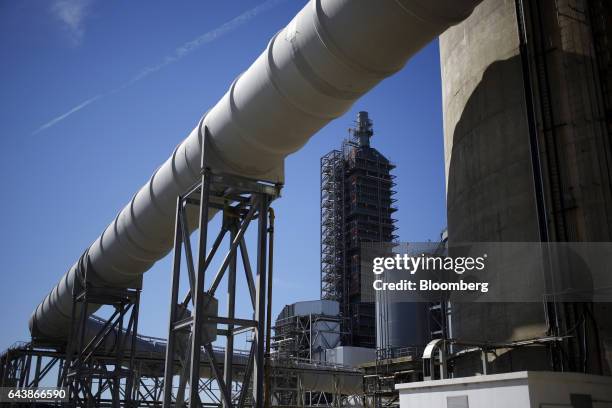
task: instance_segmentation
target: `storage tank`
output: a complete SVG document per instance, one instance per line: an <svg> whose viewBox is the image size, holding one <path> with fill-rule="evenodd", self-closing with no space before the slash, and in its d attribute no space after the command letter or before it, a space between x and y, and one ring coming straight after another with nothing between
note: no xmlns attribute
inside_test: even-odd
<svg viewBox="0 0 612 408"><path fill-rule="evenodd" d="M600 22L610 21L610 2L575 0L484 0L467 20L443 33L440 38L443 102L445 161L449 244L467 242L611 241L610 135L609 130L610 112L604 85L609 75L609 27L600 30ZM477 342L510 342L568 333L590 312L583 338L575 337L561 344L566 356L557 369L599 372L609 372L611 362L602 357L612 349L608 305L558 305L557 324L547 325L545 306L539 303L497 303L493 304L458 304L453 307L453 336L459 339ZM500 350L491 370L550 369L554 356L544 347ZM458 371L468 374L481 369L480 362L465 363ZM544 199L538 212L538 191ZM530 140L535 141L535 149L530 149ZM531 153L539 153L538 161Z"/></svg>
<svg viewBox="0 0 612 408"><path fill-rule="evenodd" d="M417 356L429 340L430 327L429 322L428 303L409 301L408 297L401 293L388 290L375 291L376 327L376 346L380 357L387 357L392 358L408 352ZM406 243L402 244L391 244L388 250L392 253L399 254L407 254L413 256L425 253L436 255L436 249L440 246L436 243ZM406 277L403 270L388 270L382 275L377 277L385 282L398 282Z"/></svg>
<svg viewBox="0 0 612 408"><path fill-rule="evenodd" d="M377 344L377 348L383 352L388 352L392 357L396 350L407 348L414 348L419 351L427 342L428 327L426 305L425 303L405 302L392 302L386 301L385 291L380 291L381 295L376 304Z"/></svg>

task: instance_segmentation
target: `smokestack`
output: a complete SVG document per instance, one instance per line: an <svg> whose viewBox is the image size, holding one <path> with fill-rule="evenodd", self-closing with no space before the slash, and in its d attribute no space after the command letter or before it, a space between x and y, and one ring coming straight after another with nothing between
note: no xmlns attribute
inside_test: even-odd
<svg viewBox="0 0 612 408"><path fill-rule="evenodd" d="M369 117L368 112L364 111L359 111L357 117L356 128L352 130L353 136L356 140L360 147L370 147L370 139L373 135L373 122Z"/></svg>

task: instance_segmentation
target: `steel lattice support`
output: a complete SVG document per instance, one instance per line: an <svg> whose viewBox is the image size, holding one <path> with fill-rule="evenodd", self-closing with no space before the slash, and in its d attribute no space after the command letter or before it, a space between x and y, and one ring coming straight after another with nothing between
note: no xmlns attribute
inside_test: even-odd
<svg viewBox="0 0 612 408"><path fill-rule="evenodd" d="M53 347L43 346L35 346L31 343L20 342L13 345L0 356L0 386L4 387L26 389L35 389L42 386L55 386L59 383L63 358L63 354L56 351Z"/></svg>
<svg viewBox="0 0 612 408"><path fill-rule="evenodd" d="M268 257L268 247L271 243L272 231L268 222L268 217L272 218L270 204L279 194L280 186L257 180L219 173L205 167L206 160L202 154L202 180L177 199L170 313L164 382L164 407L169 407L174 403L181 405L184 399L190 407L208 405L201 400L199 383L203 357L209 362L207 366L216 382L219 398L224 407L243 406L250 398L248 385L252 382L252 406L264 407L264 382L266 314L270 293L266 293L268 276L271 272L271 261ZM248 319L236 317L235 304L238 259L241 259L254 316ZM253 331L253 340L248 357L237 362L233 342L235 334ZM256 220L257 224L255 275L248 254L245 235L251 223ZM199 211L199 237L195 257L192 250L189 235L189 212L193 211L195 206ZM209 214L219 210L222 214L222 224L208 253L207 246ZM209 285L205 288L205 276L212 270L211 263L220 250L224 237L229 233L230 248L221 259L221 265L214 273ZM222 317L218 312L216 291L224 278L227 278L227 313ZM218 334L227 338L224 355L220 359L211 346ZM182 272L186 272L189 282L189 289L183 300L179 301L180 277ZM176 395L172 394L174 374L179 372L179 386ZM239 382L243 384L239 393L232 393L232 382ZM238 367L244 367L241 378L234 378ZM183 255L186 268L182 271ZM189 382L189 394L184 395Z"/></svg>
<svg viewBox="0 0 612 408"><path fill-rule="evenodd" d="M0 386L33 389L40 387L66 387L63 374L65 366L64 359L66 355L65 346L57 344L44 344L37 340L36 342L15 344L0 356ZM147 353L138 354L134 357L135 363L132 367L134 373L133 386L124 381L119 382L119 406L158 407L162 405L161 398L163 386L163 377L155 370L151 371L151 367L163 366L163 358ZM103 407L114 405L111 390L111 383L103 378L99 378L91 382L94 390L93 396L100 390L100 395L95 398L81 398L71 401L69 405ZM93 357L97 363L97 367L115 364L115 357L104 350L97 350ZM128 386L132 387L132 393L127 390ZM127 355L124 364L130 360ZM112 371L107 371L111 376ZM61 406L67 405L63 402Z"/></svg>
<svg viewBox="0 0 612 408"><path fill-rule="evenodd" d="M135 406L139 403L135 397L134 367L135 345L137 334L138 319L141 285L141 278L129 289L110 288L94 284L95 278L88 277L89 273L94 274L90 267L84 267L84 276L79 285L75 285L73 293L72 322L59 384L67 388L70 402L74 406L101 406L124 407ZM93 305L111 305L114 313L106 320L100 320L87 316L86 310ZM85 254L82 262L87 262Z"/></svg>

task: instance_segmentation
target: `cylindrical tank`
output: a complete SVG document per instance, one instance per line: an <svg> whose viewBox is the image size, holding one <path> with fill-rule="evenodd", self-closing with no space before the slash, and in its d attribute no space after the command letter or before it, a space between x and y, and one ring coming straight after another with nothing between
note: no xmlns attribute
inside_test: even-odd
<svg viewBox="0 0 612 408"><path fill-rule="evenodd" d="M429 315L427 309L428 303L410 301L403 294L388 290L377 290L375 294L376 338L376 347L379 351L379 357L396 357L400 349L413 348L413 352L418 353L420 349L426 345L429 340L430 327L429 322ZM435 246L427 244L423 245L414 244L414 250L412 244L404 245L398 245L392 244L393 248L389 250L393 253L415 255L423 252L434 253ZM405 278L404 270L389 270L379 277L385 282L398 282Z"/></svg>
<svg viewBox="0 0 612 408"><path fill-rule="evenodd" d="M171 249L176 198L199 178L204 126L210 131L206 142L206 165L220 171L273 181L282 181L284 158L304 145L312 135L331 120L345 113L357 99L385 78L401 69L409 58L447 28L467 17L480 0L386 0L357 2L352 0L312 0L270 42L267 48L245 72L235 80L226 94L205 116L203 120L179 146L88 249L83 260L105 284L120 287L139 277ZM72 289L82 273L77 262L64 276L59 283L35 310L30 321L30 331L39 336L65 339L70 322ZM195 220L192 216L191 228L195 227Z"/></svg>
<svg viewBox="0 0 612 408"><path fill-rule="evenodd" d="M408 302L388 302L384 295L384 291L381 291L382 296L379 297L377 292L376 311L376 347L380 350L387 350L391 353L396 349L415 347L419 349L427 343L428 327L426 305L425 303Z"/></svg>
<svg viewBox="0 0 612 408"><path fill-rule="evenodd" d="M595 49L596 38L592 35L589 4L598 2L559 0L484 0L470 17L441 35L440 46L443 91L444 135L449 244L471 242L538 242L543 236L538 221L535 193L538 188L544 194L546 222L545 234L551 241L609 241L612 235L610 173L608 162L610 155L609 135L602 120L605 116ZM544 305L538 303L454 304L452 321L455 338L473 342L501 343L538 338L551 333L547 325ZM526 349L500 354L493 365L493 370L550 369L546 348ZM526 21L527 42L521 53L517 14ZM541 161L535 164L530 155L530 134L537 138ZM576 323L565 319L557 329L557 333L567 332ZM530 133L527 112L534 114L535 131ZM534 183L532 169L542 173L542 184ZM527 105L526 91L530 87L534 103ZM560 306L560 318L569 317L562 311L566 306ZM595 312L603 323L604 311ZM605 350L605 340L596 346ZM480 362L475 362L474 370L480 370ZM467 374L473 367L465 367Z"/></svg>

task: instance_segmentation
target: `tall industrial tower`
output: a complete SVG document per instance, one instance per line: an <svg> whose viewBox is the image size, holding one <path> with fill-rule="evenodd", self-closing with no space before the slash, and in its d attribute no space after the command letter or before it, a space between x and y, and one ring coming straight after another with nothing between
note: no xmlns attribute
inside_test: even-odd
<svg viewBox="0 0 612 408"><path fill-rule="evenodd" d="M612 2L603 0L484 0L469 18L440 35L447 200L448 244L472 242L611 242L612 235ZM535 339L556 339L543 345L498 349L488 369L497 372L524 370L552 370L612 374L612 303L554 301L541 303L483 304L458 303L452 307L453 338L481 344L518 344ZM469 375L482 370L481 356L473 353L455 361L454 375ZM509 278L509 283L518 288L524 282ZM553 269L553 278L561 274Z"/></svg>
<svg viewBox="0 0 612 408"><path fill-rule="evenodd" d="M370 146L370 139L373 135L372 122L367 112L358 112L355 128L350 130L351 138L343 142L341 150L333 150L321 158L321 299L338 301L343 319L342 330L342 345L374 348L376 344L375 327L375 307L373 303L362 302L360 266L360 248L362 243L371 242L391 242L396 239L394 221L392 215L397 209L394 205L394 176L390 174L395 166L379 152Z"/></svg>

